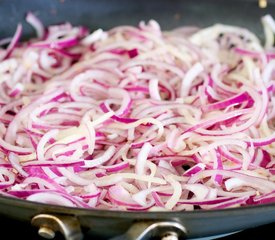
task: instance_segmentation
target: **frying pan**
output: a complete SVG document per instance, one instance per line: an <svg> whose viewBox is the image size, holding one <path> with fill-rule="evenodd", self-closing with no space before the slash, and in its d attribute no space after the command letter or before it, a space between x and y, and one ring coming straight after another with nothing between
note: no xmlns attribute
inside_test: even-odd
<svg viewBox="0 0 275 240"><path fill-rule="evenodd" d="M179 239L200 237L233 232L270 223L275 221L275 204L262 205L220 210L195 210L191 212L127 212L91 210L36 203L2 196L0 200L0 212L1 216L26 222L38 227L40 235L48 238L53 237L56 231L60 231L66 239L80 239L85 235L93 234L98 239L161 239ZM205 27L218 22L245 27L254 32L263 40L263 33L260 18L267 13L275 13L275 1L269 1L267 9L259 9L257 0L233 0L229 1L223 0L174 0L170 1L164 0L141 0L137 1L115 0L103 0L99 1L87 0L34 0L0 0L0 37L7 37L13 34L18 22L22 22L24 29L24 37L28 38L34 34L33 29L24 23L25 14L29 11L34 12L46 25L68 21L75 25L81 24L93 29L101 28L106 29L119 25L137 25L140 20L146 20L154 19L160 23L162 29L167 30L184 25L189 25Z"/></svg>

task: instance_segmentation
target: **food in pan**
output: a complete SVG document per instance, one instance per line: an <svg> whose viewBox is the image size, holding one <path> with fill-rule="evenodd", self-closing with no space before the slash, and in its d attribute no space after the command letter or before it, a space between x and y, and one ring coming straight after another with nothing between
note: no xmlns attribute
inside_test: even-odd
<svg viewBox="0 0 275 240"><path fill-rule="evenodd" d="M26 200L58 205L96 209L139 211L179 211L199 209L219 209L275 202L275 196L275 53L274 44L275 22L268 14L262 18L265 39L264 43L249 30L241 27L218 24L202 29L186 26L169 31L162 31L157 21L140 22L138 26L118 26L107 31L100 29L92 31L82 26L74 26L67 22L62 24L45 27L34 14L29 13L25 19L36 29L37 36L25 41L21 40L22 24L18 25L13 37L0 40L0 179L1 195L14 197Z"/></svg>

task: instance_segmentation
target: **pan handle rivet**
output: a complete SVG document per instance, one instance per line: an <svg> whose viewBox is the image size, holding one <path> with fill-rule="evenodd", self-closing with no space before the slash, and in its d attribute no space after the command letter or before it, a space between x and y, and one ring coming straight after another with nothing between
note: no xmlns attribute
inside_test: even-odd
<svg viewBox="0 0 275 240"><path fill-rule="evenodd" d="M46 239L52 239L55 237L55 233L59 232L64 235L64 239L69 240L79 240L83 239L83 235L81 229L80 224L77 218L73 216L67 215L62 215L54 214L56 215L48 214L39 214L35 216L34 216L31 221L32 225L38 228L38 234L42 237Z"/></svg>
<svg viewBox="0 0 275 240"><path fill-rule="evenodd" d="M44 226L43 226L39 228L38 233L41 237L48 239L53 239L55 237L55 233L51 228Z"/></svg>
<svg viewBox="0 0 275 240"><path fill-rule="evenodd" d="M162 236L161 240L178 240L178 234L174 232L168 232Z"/></svg>

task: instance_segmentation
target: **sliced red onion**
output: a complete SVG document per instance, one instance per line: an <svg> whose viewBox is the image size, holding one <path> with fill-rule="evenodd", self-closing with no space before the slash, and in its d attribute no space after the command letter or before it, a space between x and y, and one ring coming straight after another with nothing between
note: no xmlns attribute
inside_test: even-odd
<svg viewBox="0 0 275 240"><path fill-rule="evenodd" d="M111 173L112 172L117 172L129 167L129 163L127 162L120 162L122 163L118 163L110 166L104 166L100 167L107 170L106 171Z"/></svg>
<svg viewBox="0 0 275 240"><path fill-rule="evenodd" d="M152 145L149 143L145 143L141 149L137 157L137 161L135 167L135 172L139 175L144 175L145 173L146 162L149 154L152 148Z"/></svg>
<svg viewBox="0 0 275 240"><path fill-rule="evenodd" d="M256 196L253 200L254 202L258 204L261 203L261 204L264 203L273 203L275 199L275 191L273 191L269 193L261 196Z"/></svg>
<svg viewBox="0 0 275 240"><path fill-rule="evenodd" d="M182 79L181 92L180 96L183 97L188 96L192 83L197 76L199 76L204 69L202 64L200 63L196 63L186 74L183 80Z"/></svg>
<svg viewBox="0 0 275 240"><path fill-rule="evenodd" d="M127 52L130 58L134 58L134 57L138 56L139 52L138 54L138 49L134 48L135 49L128 50L128 52Z"/></svg>
<svg viewBox="0 0 275 240"><path fill-rule="evenodd" d="M206 167L205 164L201 163L199 163L195 165L186 171L184 172L184 176L193 176L191 175L195 174L200 171L203 171L205 168Z"/></svg>
<svg viewBox="0 0 275 240"><path fill-rule="evenodd" d="M218 102L207 105L202 107L202 110L206 112L213 110L215 110L228 107L232 105L244 103L242 102L247 101L250 99L248 94L245 92L240 94L225 100Z"/></svg>
<svg viewBox="0 0 275 240"><path fill-rule="evenodd" d="M24 89L24 87L21 83L17 83L14 87L9 93L9 96L12 97L16 97L16 96L21 94Z"/></svg>
<svg viewBox="0 0 275 240"><path fill-rule="evenodd" d="M161 98L158 88L159 88L158 85L158 79L151 79L149 83L149 91L151 98L157 100L161 100Z"/></svg>
<svg viewBox="0 0 275 240"><path fill-rule="evenodd" d="M227 113L223 114L223 116L221 117L215 118L201 122L201 123L191 127L184 131L184 133L186 133L194 131L201 128L206 128L210 127L215 124L220 122L221 121L225 121L230 119L235 118L244 114L252 113L251 112L251 110L247 109L241 109L243 110L234 111ZM226 131L220 131L221 133L219 134L218 131L214 131L216 132L212 135L219 135L228 134ZM201 132L203 133L207 132L211 132L212 131L205 130ZM235 129L233 133L237 132L236 131ZM230 133L231 135L231 132Z"/></svg>
<svg viewBox="0 0 275 240"><path fill-rule="evenodd" d="M30 44L30 47L35 48L55 48L60 49L72 47L77 45L78 43L78 41L76 37L69 37L64 39L53 41L48 41L38 42Z"/></svg>
<svg viewBox="0 0 275 240"><path fill-rule="evenodd" d="M65 169L66 168L59 168L60 173L70 181L73 183L81 186L85 186L89 184L90 183L91 183L89 179L84 178L75 173L74 171Z"/></svg>
<svg viewBox="0 0 275 240"><path fill-rule="evenodd" d="M33 152L33 148L26 148L17 146L10 144L2 139L1 137L0 140L0 147L5 150L12 152L18 153L21 154L26 154L31 153Z"/></svg>
<svg viewBox="0 0 275 240"><path fill-rule="evenodd" d="M9 191L10 194L19 198L25 198L33 194L42 193L46 192L44 191L46 190L42 189L36 190L38 189L33 190L17 189L19 190L15 189L11 189L13 190ZM53 192L55 191L48 190L48 192Z"/></svg>
<svg viewBox="0 0 275 240"><path fill-rule="evenodd" d="M110 146L103 155L95 158L96 159L89 160L85 160L85 167L90 168L95 167L101 165L107 161L112 157L116 150L117 149L113 146Z"/></svg>
<svg viewBox="0 0 275 240"><path fill-rule="evenodd" d="M186 189L190 191L194 194L194 199L195 199L199 201L206 199L209 193L210 189L208 187L201 184L189 184L185 185L184 189Z"/></svg>
<svg viewBox="0 0 275 240"><path fill-rule="evenodd" d="M162 201L158 194L156 192L152 192L152 197L154 198L155 202L155 204L159 207L164 208L165 206Z"/></svg>
<svg viewBox="0 0 275 240"><path fill-rule="evenodd" d="M115 185L115 186L110 187L108 192L110 200L114 202L115 204L127 206L132 207L139 207L139 204L138 204L132 199L130 194L129 193L129 192L119 185Z"/></svg>
<svg viewBox="0 0 275 240"><path fill-rule="evenodd" d="M18 23L16 31L9 45L6 50L5 54L3 58L4 59L8 58L12 53L14 50L19 41L22 34L22 26L23 25L19 24Z"/></svg>
<svg viewBox="0 0 275 240"><path fill-rule="evenodd" d="M116 115L112 116L111 118L119 122L124 123L130 123L135 122L139 119L125 118L119 117ZM110 110L106 105L105 103L101 103L100 106L100 107L104 113L106 113L110 112Z"/></svg>
<svg viewBox="0 0 275 240"><path fill-rule="evenodd" d="M239 179L241 185L242 184L243 184L247 186L251 186L260 191L264 193L266 193L270 191L275 187L275 183L272 182L265 179L241 173L235 171L217 170L206 170L204 171L198 172L198 173L192 176L189 180L190 183L194 183L198 181L199 179L204 178L213 174L217 174L218 173L222 175L224 177L229 177Z"/></svg>
<svg viewBox="0 0 275 240"><path fill-rule="evenodd" d="M69 200L58 194L54 193L46 192L42 192L44 193L39 193L33 194L26 198L26 200L32 201L45 203L50 204L52 204L64 206L75 207L76 205L74 204Z"/></svg>
<svg viewBox="0 0 275 240"><path fill-rule="evenodd" d="M81 43L85 45L90 45L100 40L105 40L103 39L107 37L107 35L102 29L98 29L92 33L84 38Z"/></svg>
<svg viewBox="0 0 275 240"><path fill-rule="evenodd" d="M213 166L215 168L213 169L217 169L222 170L223 169L223 165L221 156L220 152L216 151L216 154ZM218 185L222 185L223 181L223 179L222 175L218 174L216 176L215 174L214 180Z"/></svg>
<svg viewBox="0 0 275 240"><path fill-rule="evenodd" d="M167 179L168 183L170 183L173 188L173 193L170 199L166 202L165 207L166 209L171 210L176 206L181 196L182 192L182 188L181 184L172 177L169 176L165 179Z"/></svg>
<svg viewBox="0 0 275 240"><path fill-rule="evenodd" d="M73 26L69 23L44 26L33 13L27 13L26 20L37 31L37 36L19 44L23 25L18 25L13 38L0 40L0 46L9 46L0 50L0 194L27 200L73 207L136 211L184 211L198 209L220 209L274 202L275 153L274 148L275 86L273 82L275 65L274 43L275 21L268 15L262 18L266 39L265 48L254 34L244 28L219 24L205 29L190 29L162 32L156 21L142 22L137 26L121 26L105 31L99 29L93 32L82 26Z"/></svg>
<svg viewBox="0 0 275 240"><path fill-rule="evenodd" d="M28 173L24 171L21 165L20 165L18 156L15 153L11 152L10 152L8 156L8 160L9 160L14 169L18 171L18 173L25 177L28 177Z"/></svg>
<svg viewBox="0 0 275 240"><path fill-rule="evenodd" d="M45 160L44 155L44 151L45 145L46 145L48 141L57 135L59 131L57 129L53 129L55 130L52 130L48 132L42 137L37 146L37 160L41 161Z"/></svg>
<svg viewBox="0 0 275 240"><path fill-rule="evenodd" d="M0 189L6 188L11 186L15 184L16 177L14 173L8 169L2 167L1 169L0 167Z"/></svg>
<svg viewBox="0 0 275 240"><path fill-rule="evenodd" d="M237 198L220 203L209 206L205 206L202 208L207 209L222 209L227 208L238 207L244 204L249 200L249 196L245 196L243 197Z"/></svg>
<svg viewBox="0 0 275 240"><path fill-rule="evenodd" d="M43 39L45 36L45 29L42 23L32 12L28 12L26 16L26 21L33 26L33 27L36 31L38 38Z"/></svg>

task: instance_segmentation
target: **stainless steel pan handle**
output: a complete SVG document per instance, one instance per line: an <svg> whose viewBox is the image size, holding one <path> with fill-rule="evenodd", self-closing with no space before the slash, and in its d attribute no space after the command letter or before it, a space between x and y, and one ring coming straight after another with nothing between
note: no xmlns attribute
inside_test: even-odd
<svg viewBox="0 0 275 240"><path fill-rule="evenodd" d="M186 231L185 227L181 223L174 221L138 221L133 224L128 230L125 234L113 238L110 240L148 240L153 239L170 240L174 240L185 239ZM53 239L57 231L61 232L66 240L81 240L83 236L79 222L77 218L73 216L63 215L39 214L32 218L31 224L38 228L38 234L43 237L47 239Z"/></svg>
<svg viewBox="0 0 275 240"><path fill-rule="evenodd" d="M157 222L147 221L140 221L142 222L137 222L133 224L125 234L111 239L112 240L148 240L153 239L170 240L174 240L185 239L186 237L186 231L185 227L181 224L177 222L173 221L161 221Z"/></svg>
<svg viewBox="0 0 275 240"><path fill-rule="evenodd" d="M80 240L84 237L83 236L79 222L77 218L73 216L64 215L40 214L32 218L31 224L36 227L38 228L38 234L42 237L46 238L47 239L52 239L55 237L55 233L57 232L61 232L66 240Z"/></svg>

